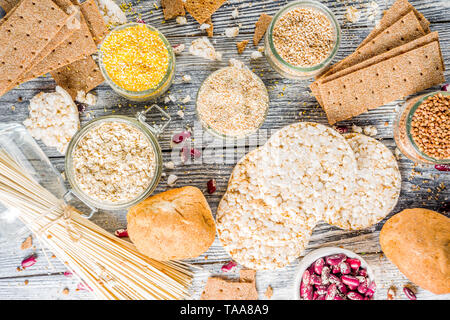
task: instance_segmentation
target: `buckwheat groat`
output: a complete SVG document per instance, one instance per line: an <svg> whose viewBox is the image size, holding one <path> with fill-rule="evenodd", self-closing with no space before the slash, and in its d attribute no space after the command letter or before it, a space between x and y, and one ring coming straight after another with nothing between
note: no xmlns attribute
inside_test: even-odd
<svg viewBox="0 0 450 320"><path fill-rule="evenodd" d="M298 123L286 127L274 134L264 146L249 153L237 164L231 176L227 192L218 207L217 216L219 236L225 248L236 261L250 268L259 269L274 269L283 267L289 264L299 256L306 246L313 228L325 212L341 209L344 199L352 194L354 182L356 163L352 150L343 137L330 128L315 123Z"/></svg>
<svg viewBox="0 0 450 320"><path fill-rule="evenodd" d="M353 230L357 230L367 228L375 224L380 221L390 213L396 204L400 193L401 185L401 177L396 159L389 149L381 143L374 139L364 135L352 133L344 135L355 153L357 164L357 173L354 192L352 196L348 198L347 205L341 210L337 212L328 212L325 219L328 223L344 229Z"/></svg>

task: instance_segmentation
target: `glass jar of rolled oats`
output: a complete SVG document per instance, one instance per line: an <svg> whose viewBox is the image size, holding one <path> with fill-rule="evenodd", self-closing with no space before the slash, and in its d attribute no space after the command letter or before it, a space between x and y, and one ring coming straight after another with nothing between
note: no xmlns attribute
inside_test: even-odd
<svg viewBox="0 0 450 320"><path fill-rule="evenodd" d="M341 32L339 24L333 13L327 7L316 1L306 0L292 2L279 10L272 20L267 30L265 37L265 56L272 68L285 78L296 79L307 79L316 76L329 65L339 49L341 38Z"/></svg>
<svg viewBox="0 0 450 320"><path fill-rule="evenodd" d="M162 153L157 138L170 121L170 116L154 104L151 108L137 114L136 118L121 115L99 117L87 123L76 133L70 142L66 152L65 169L66 177L71 187L71 192L91 207L108 210L119 210L128 208L149 196L155 189L160 179L162 171ZM157 108L165 118L165 122L159 126L147 124L145 114L153 108Z"/></svg>
<svg viewBox="0 0 450 320"><path fill-rule="evenodd" d="M430 164L450 164L450 142L449 138L450 134L450 92L441 91L437 91L408 99L398 113L394 125L394 138L397 146L404 156L415 162Z"/></svg>

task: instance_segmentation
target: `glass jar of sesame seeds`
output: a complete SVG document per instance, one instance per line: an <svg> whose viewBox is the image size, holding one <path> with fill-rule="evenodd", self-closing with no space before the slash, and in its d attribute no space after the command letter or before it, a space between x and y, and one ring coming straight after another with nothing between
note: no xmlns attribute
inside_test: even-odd
<svg viewBox="0 0 450 320"><path fill-rule="evenodd" d="M267 30L265 38L265 56L271 66L281 75L286 78L295 79L307 79L317 75L328 66L336 54L339 48L341 37L341 33L339 24L333 13L325 6L318 2L309 0L301 0L292 2L280 9L273 19Z"/></svg>
<svg viewBox="0 0 450 320"><path fill-rule="evenodd" d="M164 94L170 87L174 79L175 61L174 53L170 44L161 32L149 25L140 23L129 23L117 27L111 31L101 44L99 52L99 63L101 71L106 81L116 93L132 101L144 101L153 100Z"/></svg>
<svg viewBox="0 0 450 320"><path fill-rule="evenodd" d="M406 157L415 162L430 164L450 164L450 96L450 92L438 91L408 99L398 113L394 125L394 138L398 148Z"/></svg>

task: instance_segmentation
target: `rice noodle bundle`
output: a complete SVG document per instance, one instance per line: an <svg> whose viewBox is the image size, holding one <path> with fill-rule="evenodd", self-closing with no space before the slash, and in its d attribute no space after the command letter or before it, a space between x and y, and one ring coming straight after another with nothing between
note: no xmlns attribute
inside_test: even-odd
<svg viewBox="0 0 450 320"><path fill-rule="evenodd" d="M84 281L98 299L114 300L119 299L182 299L187 296L192 277L191 266L176 261L161 262L145 257L137 251L133 244L116 237L82 216L73 208L67 205L42 186L6 152L0 149L0 202L10 209L16 211L20 220L36 235L40 242L46 246L72 271Z"/></svg>

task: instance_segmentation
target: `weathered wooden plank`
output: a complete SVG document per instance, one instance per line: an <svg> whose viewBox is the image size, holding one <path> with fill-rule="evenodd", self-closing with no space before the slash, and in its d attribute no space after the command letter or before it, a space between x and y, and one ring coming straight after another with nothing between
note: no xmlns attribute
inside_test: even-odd
<svg viewBox="0 0 450 320"><path fill-rule="evenodd" d="M175 173L178 177L177 186L194 185L204 190L208 179L216 178L218 189L214 195L206 195L214 214L221 196L225 191L228 179L235 162L251 148L264 142L271 130L277 129L296 121L313 121L326 124L325 115L307 89L309 81L296 81L281 79L279 75L271 70L265 59L250 62L250 52L255 49L251 44L242 56L236 53L235 42L252 37L254 24L261 12L275 13L281 5L289 1L249 1L229 0L213 17L216 35L212 40L216 49L224 53L224 61L212 62L194 57L186 52L177 57L176 80L170 91L179 101L189 94L192 99L186 106L184 120L175 115L179 108L178 103L167 103L167 111L173 116L173 121L166 132L160 137L165 162L178 159L177 151L172 151L170 144L171 136L187 126L195 126L195 96L202 81L213 71L226 64L229 58L242 58L262 78L269 90L271 106L267 119L261 130L259 139L248 140L241 144L223 144L221 140L212 142L209 135L205 137L206 143L203 147L203 161L177 167L173 170L165 170L166 174ZM54 269L49 268L43 252L37 243L35 251L38 257L38 264L18 273L17 268L23 258L34 250L21 251L17 245L0 244L0 299L91 299L90 293L75 290L77 279L68 279L60 274L66 270L65 265L51 258ZM374 269L379 283L378 299L386 299L386 289L393 284L400 289L408 280L380 254L378 237L382 222L367 230L356 232L344 231L321 222L316 226L305 254L321 246L341 246L364 255ZM401 198L393 213L409 207L425 207L439 211L444 203L449 201L450 192L446 189L438 193L438 185L448 183L450 174L437 172L430 166L416 166L402 156L399 162L403 179ZM370 1L342 1L326 0L322 2L331 7L341 23L343 31L342 45L336 60L341 59L352 52L375 25L364 16L364 9ZM27 116L28 101L39 91L53 91L55 84L51 77L41 77L23 85L0 98L0 122L23 121ZM155 9L152 1L141 1L133 6L136 11L143 13L142 18L164 32L172 44L185 43L188 47L192 40L203 34L198 28L198 24L188 15L188 25L180 26L173 21L162 23L161 9ZM450 36L448 15L450 11L447 0L435 1L411 0L413 4L433 23L431 29L439 31L445 61L449 61ZM96 117L112 113L131 115L144 109L144 104L132 104L114 94L107 85L103 84L96 89L99 99L97 105L81 115L82 124L90 119L89 114ZM392 133L395 110L402 102L395 102L354 118L343 124L374 125L378 128L377 138L381 139L391 150L395 149ZM230 259L217 238L212 247L202 256L188 261L206 269L198 274L193 286L197 298L208 273L219 274L221 265ZM274 298L289 299L296 263L280 271L258 273L257 280L260 299L269 283L274 289ZM114 213L101 211L92 220L111 232L126 225L125 212ZM345 22L345 10L350 4L363 11L363 15L358 23L352 24ZM64 170L63 158L54 149L42 147L60 172ZM229 39L223 36L225 28L241 24L240 35L235 39ZM450 295L436 296L419 288L418 299L450 299ZM155 192L168 190L165 176ZM239 7L240 17L235 20L230 17L234 7ZM190 74L193 81L187 84L180 81L183 74ZM385 9L392 1L377 0L381 10ZM60 293L65 286L71 287L69 296L64 296ZM159 116L148 117L150 122L159 120ZM24 280L29 280L29 284L25 287ZM445 76L450 76L448 69ZM400 293L399 298L406 298Z"/></svg>

